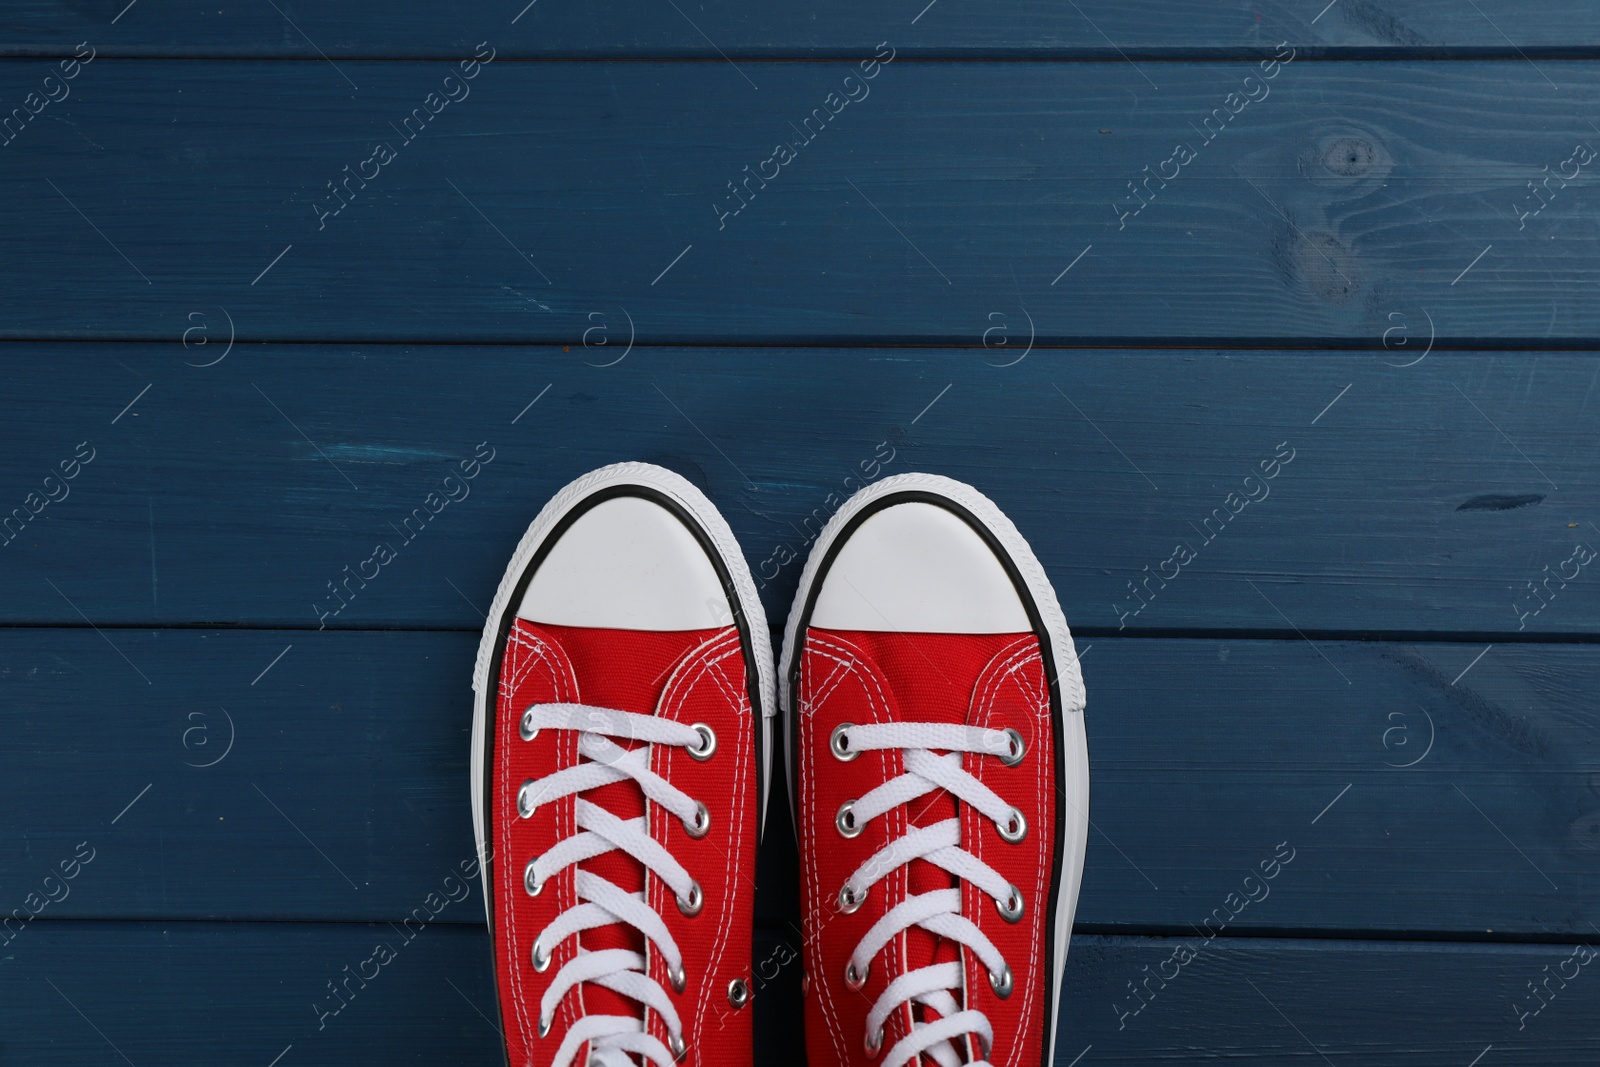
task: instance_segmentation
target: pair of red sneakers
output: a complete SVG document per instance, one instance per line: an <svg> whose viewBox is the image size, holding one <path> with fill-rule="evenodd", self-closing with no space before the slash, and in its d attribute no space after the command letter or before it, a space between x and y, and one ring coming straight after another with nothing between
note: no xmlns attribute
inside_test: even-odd
<svg viewBox="0 0 1600 1067"><path fill-rule="evenodd" d="M819 535L802 575L776 670L762 604L729 526L697 488L661 467L629 462L593 471L557 493L522 538L493 603L478 656L471 764L473 810L509 1065L746 1067L752 1062L750 989L755 858L771 779L772 722L782 704L788 785L801 855L806 1039L810 1063L883 1067L979 1064L1031 1067L1053 1060L1062 975L1086 845L1088 794L1083 685L1067 624L1041 566L1011 522L984 496L963 483L920 473L887 478L854 494Z"/></svg>

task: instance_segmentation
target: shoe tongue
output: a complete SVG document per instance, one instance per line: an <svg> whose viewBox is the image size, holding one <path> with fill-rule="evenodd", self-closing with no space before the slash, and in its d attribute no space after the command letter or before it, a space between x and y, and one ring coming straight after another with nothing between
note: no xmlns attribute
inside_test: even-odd
<svg viewBox="0 0 1600 1067"><path fill-rule="evenodd" d="M654 714L667 681L683 658L718 631L629 631L541 624L567 655L577 682L579 703L640 714ZM615 850L577 865L631 893L644 890L645 867L622 851ZM645 815L645 795L635 782L627 779L583 793L582 798L625 820ZM619 923L579 933L579 942L589 951L619 948L644 952L644 936L632 927ZM634 1000L591 983L581 989L585 1013L638 1016L641 1008ZM620 746L631 749L639 746L623 737L610 738Z"/></svg>
<svg viewBox="0 0 1600 1067"><path fill-rule="evenodd" d="M984 669L1002 649L1017 642L1018 634L957 634L854 631L836 635L864 652L889 689L900 721L966 724L976 683ZM905 932L906 970L959 960L960 946L914 926ZM959 804L955 796L939 789L912 802L906 809L911 825L925 826L959 816ZM959 886L959 879L925 860L913 860L907 867L908 894L917 894ZM918 1018L928 1022L939 1017L933 1010L917 1004ZM959 990L953 993L960 1003Z"/></svg>

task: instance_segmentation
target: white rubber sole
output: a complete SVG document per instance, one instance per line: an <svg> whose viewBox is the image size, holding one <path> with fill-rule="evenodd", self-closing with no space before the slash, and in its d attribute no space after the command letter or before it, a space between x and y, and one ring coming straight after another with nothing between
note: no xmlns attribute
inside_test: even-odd
<svg viewBox="0 0 1600 1067"><path fill-rule="evenodd" d="M790 684L791 667L799 651L799 625L819 570L834 543L856 515L885 497L910 491L928 494L956 503L985 527L1010 557L1033 600L1049 640L1062 706L1062 762L1057 772L1065 776L1064 800L1070 812L1062 812L1062 857L1055 912L1054 938L1055 992L1045 1064L1054 1063L1064 969L1080 885L1088 832L1089 772L1084 718L1085 692L1073 639L1053 588L1033 551L1008 517L995 504L971 485L937 475L909 473L888 477L857 492L839 508L818 537L808 557L786 625L778 679L780 702L784 716L785 766L791 813L796 815L793 741L795 706Z"/></svg>
<svg viewBox="0 0 1600 1067"><path fill-rule="evenodd" d="M750 636L750 642L760 688L762 761L759 803L758 840L762 833L771 781L772 721L776 713L774 663L766 617L747 563L728 524L708 498L690 482L670 470L647 463L630 462L611 465L589 472L558 491L538 514L521 539L502 578L486 620L473 674L474 712L470 759L473 823L487 915L490 903L485 831L483 743L488 715L488 679L499 638L500 622L506 612L516 610L510 601L532 559L557 525L576 506L599 491L618 486L640 486L664 494L691 515L710 539L732 580Z"/></svg>

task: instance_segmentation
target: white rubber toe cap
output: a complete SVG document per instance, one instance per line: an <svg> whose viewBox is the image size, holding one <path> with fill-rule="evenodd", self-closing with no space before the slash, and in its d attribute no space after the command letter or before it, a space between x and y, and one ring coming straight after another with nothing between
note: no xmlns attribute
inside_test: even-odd
<svg viewBox="0 0 1600 1067"><path fill-rule="evenodd" d="M558 539L531 578L517 613L522 619L556 625L663 631L710 629L731 625L732 616L725 591L704 549L687 527L667 509L641 497L623 496L601 502L583 513Z"/></svg>
<svg viewBox="0 0 1600 1067"><path fill-rule="evenodd" d="M924 502L906 502L876 512L850 534L825 574L809 624L822 629L939 633L1022 633L1033 629L1009 576L991 549L967 523L944 508Z"/></svg>

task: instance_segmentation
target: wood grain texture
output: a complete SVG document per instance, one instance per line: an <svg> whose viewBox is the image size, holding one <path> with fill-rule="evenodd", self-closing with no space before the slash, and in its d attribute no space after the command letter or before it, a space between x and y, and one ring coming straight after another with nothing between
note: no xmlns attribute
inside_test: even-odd
<svg viewBox="0 0 1600 1067"><path fill-rule="evenodd" d="M87 36L111 54L133 56L436 57L468 52L487 36L515 57L807 57L853 53L886 37L905 41L908 52L930 55L1100 56L1139 55L1184 56L1269 50L1282 39L1319 54L1364 55L1478 52L1574 54L1592 50L1600 24L1593 5L1567 0L1530 7L1510 0L1481 0L1470 6L1439 0L1343 0L1326 8L1320 3L1215 4L1199 0L1165 0L1137 5L1091 0L1066 5L1030 0L976 6L915 0L873 8L831 0L800 8L771 3L737 4L723 0L679 6L635 2L595 7L566 0L514 1L476 9L356 0L331 7L292 3L220 6L191 0L134 6L126 0L18 0L10 5L0 39L0 54L28 55L67 50Z"/></svg>
<svg viewBox="0 0 1600 1067"><path fill-rule="evenodd" d="M238 345L217 365L227 337L219 308L206 308L212 343L150 345L10 344L0 418L1 615L6 623L137 625L208 623L313 627L477 628L512 549L539 508L566 481L605 463L641 458L675 468L705 489L732 523L774 621L785 618L806 550L829 515L863 480L931 469L978 485L1013 517L1047 568L1075 628L1087 632L1249 631L1261 633L1592 635L1600 628L1600 577L1572 557L1600 549L1592 441L1600 419L1600 366L1589 353L1434 353L1406 368L1415 348L1349 353L1033 351L1022 358L1025 336L977 350L625 348L626 326L617 309L598 310L590 348ZM87 441L96 456L48 502L46 478ZM470 480L445 480L484 445L495 457ZM391 545L399 557L381 568L371 562L377 543Z"/></svg>
<svg viewBox="0 0 1600 1067"><path fill-rule="evenodd" d="M116 1062L207 1065L223 1062L262 1064L359 1063L502 1064L491 984L490 947L484 927L431 925L406 934L385 924L265 924L44 922L0 962L0 987L11 1010L0 1050L15 1062L96 1065ZM1151 999L1137 1016L1128 1014L1129 984L1157 973L1182 943L1175 939L1076 937L1068 958L1056 1067L1095 1065L1238 1062L1269 1063L1378 1062L1409 1067L1462 1067L1492 1044L1494 1063L1536 1067L1573 1067L1593 1063L1600 1046L1592 1024L1593 961L1568 984L1519 1030L1513 1003L1535 1003L1525 986L1574 957L1575 945L1478 946L1418 943L1217 938L1166 982L1150 980ZM757 1063L800 1067L804 1062L799 1022L798 964L791 964L755 995ZM772 930L757 937L757 961L769 959L784 937ZM387 964L370 963L380 943L393 954ZM327 983L349 990L337 1000Z"/></svg>
<svg viewBox="0 0 1600 1067"><path fill-rule="evenodd" d="M1600 683L1600 651L1573 645L1472 645L1097 638L1079 645L1089 696L1093 823L1078 924L1094 932L1188 932L1211 921L1232 931L1309 931L1574 937L1600 921L1600 745L1592 694ZM467 767L473 634L72 629L0 631L0 688L12 716L0 772L0 805L22 842L0 860L0 888L15 907L85 840L98 855L45 918L255 918L398 921L473 855ZM761 921L777 927L797 915L792 843L781 788L775 791L761 873ZM1260 875L1282 851L1293 855L1263 890ZM476 921L477 903L452 906L447 922Z"/></svg>
<svg viewBox="0 0 1600 1067"><path fill-rule="evenodd" d="M810 3L424 5L16 0L0 27L0 705L7 709L0 759L0 1064L502 1063L470 824L466 762L475 633L512 546L550 493L593 466L636 457L683 472L723 508L780 623L815 532L853 488L890 474L930 469L977 484L1018 521L1063 597L1087 680L1094 819L1055 1067L1198 1062L1573 1067L1598 1062L1593 965L1562 981L1577 941L1600 944L1600 502L1595 485L1600 169L1600 8L1588 0L1357 0ZM756 1061L802 1063L796 889L797 857L779 787L757 869ZM396 959L333 995L382 941Z"/></svg>
<svg viewBox="0 0 1600 1067"><path fill-rule="evenodd" d="M7 336L178 340L195 310L227 308L242 339L579 342L594 311L628 309L638 337L651 342L981 340L997 312L1027 310L1038 341L1174 341L1189 344L1316 340L1375 346L1402 313L1447 341L1571 345L1600 339L1590 99L1600 90L1600 71L1580 62L1292 62L1263 82L1259 62L1159 64L1159 92L1129 63L890 63L862 82L848 63L493 63L462 83L447 63L363 62L357 91L327 62L120 61L105 56L80 69L69 97L19 128L0 185L13 214L0 240L0 332ZM0 98L20 104L52 67L18 61L0 69Z"/></svg>

